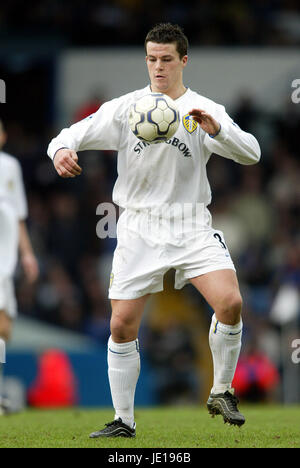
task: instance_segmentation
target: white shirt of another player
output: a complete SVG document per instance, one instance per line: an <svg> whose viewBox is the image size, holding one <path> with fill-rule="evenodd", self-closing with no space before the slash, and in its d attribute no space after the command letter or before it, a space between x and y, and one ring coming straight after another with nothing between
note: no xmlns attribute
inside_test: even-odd
<svg viewBox="0 0 300 468"><path fill-rule="evenodd" d="M21 167L18 161L12 156L4 152L0 152L0 276L12 276L16 266L18 255L19 225L19 220L24 220L27 216L27 204L24 187Z"/></svg>

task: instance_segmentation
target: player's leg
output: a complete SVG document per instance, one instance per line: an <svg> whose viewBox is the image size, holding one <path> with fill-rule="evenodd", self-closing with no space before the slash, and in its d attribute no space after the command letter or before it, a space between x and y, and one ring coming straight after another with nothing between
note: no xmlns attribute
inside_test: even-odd
<svg viewBox="0 0 300 468"><path fill-rule="evenodd" d="M213 358L214 374L214 380L210 398L208 405L211 412L217 414L221 412L225 420L235 424L241 425L245 422L244 418L236 409L237 400L232 394L232 383L241 348L242 322L241 318L242 300L235 271L230 269L224 269L210 272L199 276L190 280L214 310L209 333L209 343ZM220 396L216 399L212 400L212 396L216 396ZM225 406L225 414L222 407L221 405Z"/></svg>
<svg viewBox="0 0 300 468"><path fill-rule="evenodd" d="M121 215L118 221L117 230L118 243L114 254L109 291L109 296L111 300L112 312L110 327L111 333L108 344L108 374L113 404L115 411L115 420L101 431L91 434L91 437L101 437L122 436L133 437L135 433L134 412L134 398L136 386L140 370L140 359L138 339L138 332L145 304L150 294L163 290L163 276L169 267L166 263L166 258L162 255L165 245L157 243L157 238L151 239L148 230L149 222L148 213L141 214L131 213L125 210Z"/></svg>
<svg viewBox="0 0 300 468"><path fill-rule="evenodd" d="M190 281L204 297L208 303L213 309L217 320L220 322L230 326L234 326L240 322L242 307L242 299L236 274L233 269L224 269L210 272L191 279Z"/></svg>
<svg viewBox="0 0 300 468"><path fill-rule="evenodd" d="M110 326L112 339L116 343L121 343L133 341L137 338L142 316L146 302L150 294L144 296L136 299L126 300L119 300L113 299L111 300L112 312Z"/></svg>
<svg viewBox="0 0 300 468"><path fill-rule="evenodd" d="M3 397L3 367L6 361L5 355L6 345L7 341L10 339L12 326L12 320L8 316L4 310L0 310L0 414L5 413L8 408L6 408L6 401Z"/></svg>
<svg viewBox="0 0 300 468"><path fill-rule="evenodd" d="M138 338L138 332L144 308L148 295L137 299L127 300L112 300L111 333L108 343L108 373L112 399L115 412L115 418L113 422L108 424L106 428L91 434L91 438L116 436L135 437L134 409L134 400L136 385L138 380L140 369L140 360Z"/></svg>
<svg viewBox="0 0 300 468"><path fill-rule="evenodd" d="M131 300L112 300L111 335L108 345L108 371L113 403L115 410L115 418L121 418L124 422L132 427L134 423L134 398L135 390L140 370L140 360L138 338L138 332L145 304L148 296Z"/></svg>

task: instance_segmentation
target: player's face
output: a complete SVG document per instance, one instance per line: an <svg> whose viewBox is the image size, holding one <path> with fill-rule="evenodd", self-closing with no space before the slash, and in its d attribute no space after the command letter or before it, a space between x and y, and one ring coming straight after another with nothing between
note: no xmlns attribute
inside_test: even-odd
<svg viewBox="0 0 300 468"><path fill-rule="evenodd" d="M176 89L182 86L182 72L187 62L187 56L180 58L180 57L176 49L176 43L161 44L152 42L147 42L147 54L146 59L151 85L152 92L160 92L168 94L176 93Z"/></svg>

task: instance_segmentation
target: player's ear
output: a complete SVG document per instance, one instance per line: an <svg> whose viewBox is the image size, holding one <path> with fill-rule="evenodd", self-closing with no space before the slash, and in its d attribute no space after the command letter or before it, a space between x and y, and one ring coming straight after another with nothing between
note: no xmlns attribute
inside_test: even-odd
<svg viewBox="0 0 300 468"><path fill-rule="evenodd" d="M184 55L182 58L182 63L184 68L187 64L188 60L188 55Z"/></svg>

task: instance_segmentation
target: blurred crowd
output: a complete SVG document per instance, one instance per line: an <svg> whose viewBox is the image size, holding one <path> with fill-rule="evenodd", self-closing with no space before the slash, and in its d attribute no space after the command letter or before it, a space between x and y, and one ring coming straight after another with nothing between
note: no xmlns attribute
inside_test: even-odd
<svg viewBox="0 0 300 468"><path fill-rule="evenodd" d="M176 0L165 2L158 0L91 0L84 2L77 0L41 0L28 3L17 0L10 0L10 2L2 2L0 9L0 44L12 38L24 38L25 42L34 39L54 39L57 44L61 40L62 45L74 46L125 45L140 45L140 39L156 22L167 21L180 24L185 29L192 45L300 45L300 6L298 0L231 0L221 3L217 0L191 0L187 2Z"/></svg>

